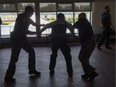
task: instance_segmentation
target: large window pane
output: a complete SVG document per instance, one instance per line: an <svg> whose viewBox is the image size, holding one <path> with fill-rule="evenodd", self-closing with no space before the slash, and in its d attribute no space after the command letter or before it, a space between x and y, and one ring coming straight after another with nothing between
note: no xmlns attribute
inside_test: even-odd
<svg viewBox="0 0 116 87"><path fill-rule="evenodd" d="M91 10L90 6L91 8L90 3L74 3L74 10L78 10L76 11L81 10L86 10L84 11L88 10Z"/></svg>
<svg viewBox="0 0 116 87"><path fill-rule="evenodd" d="M61 10L66 10L67 11L68 10L72 10L72 4L58 4L58 10L63 11Z"/></svg>
<svg viewBox="0 0 116 87"><path fill-rule="evenodd" d="M7 12L4 13L0 13L0 16L2 20L1 31L1 35L10 35L10 32L13 31L15 22L17 15L17 13L13 12L7 13L9 12L5 13Z"/></svg>
<svg viewBox="0 0 116 87"><path fill-rule="evenodd" d="M40 3L40 11L56 11L56 3Z"/></svg>
<svg viewBox="0 0 116 87"><path fill-rule="evenodd" d="M33 7L33 10L35 8L35 4L33 3L18 3L18 11L24 11L25 7L28 6L28 5Z"/></svg>
<svg viewBox="0 0 116 87"><path fill-rule="evenodd" d="M13 4L0 4L0 11L15 11L15 5Z"/></svg>
<svg viewBox="0 0 116 87"><path fill-rule="evenodd" d="M41 12L40 15L40 24L46 24L52 22L56 20L56 12ZM51 29L48 29L43 32L42 33L43 35L47 35L51 33ZM41 28L42 28L42 27L41 26Z"/></svg>

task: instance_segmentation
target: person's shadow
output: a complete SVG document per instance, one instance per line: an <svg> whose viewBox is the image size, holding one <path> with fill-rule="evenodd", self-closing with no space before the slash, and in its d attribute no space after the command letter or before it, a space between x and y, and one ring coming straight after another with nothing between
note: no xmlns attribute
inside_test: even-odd
<svg viewBox="0 0 116 87"><path fill-rule="evenodd" d="M14 82L4 82L2 87L16 87L16 83Z"/></svg>
<svg viewBox="0 0 116 87"><path fill-rule="evenodd" d="M39 76L30 76L29 79L29 86L27 87L38 87L37 82L37 80L41 77Z"/></svg>

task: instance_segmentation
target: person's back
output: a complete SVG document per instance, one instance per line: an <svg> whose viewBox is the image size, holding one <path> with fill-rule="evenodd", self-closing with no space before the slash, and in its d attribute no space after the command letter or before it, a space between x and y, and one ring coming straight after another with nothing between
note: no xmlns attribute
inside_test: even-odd
<svg viewBox="0 0 116 87"><path fill-rule="evenodd" d="M16 20L14 30L13 32L17 35L15 36L25 36L26 34L26 30L27 32L29 25L29 21L28 23L29 19L30 18L25 18L27 17L23 14L19 14Z"/></svg>
<svg viewBox="0 0 116 87"><path fill-rule="evenodd" d="M62 43L66 43L67 41L67 33L66 35L67 23L66 25L67 22L66 21L58 20L54 22L52 27L52 31L50 36L52 36L50 38L51 42Z"/></svg>
<svg viewBox="0 0 116 87"><path fill-rule="evenodd" d="M79 31L79 37L81 42L85 41L85 40L94 36L92 27L90 23L86 18L82 18L80 17L78 21L75 23L74 22L74 27L78 29ZM82 13L81 15L83 15Z"/></svg>

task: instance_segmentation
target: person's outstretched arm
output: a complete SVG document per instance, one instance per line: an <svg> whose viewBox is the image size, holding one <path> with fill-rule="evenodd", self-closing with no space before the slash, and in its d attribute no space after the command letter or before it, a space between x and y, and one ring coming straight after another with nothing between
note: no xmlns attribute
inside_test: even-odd
<svg viewBox="0 0 116 87"><path fill-rule="evenodd" d="M73 37L74 39L75 37L74 28L71 24L67 23L67 27L70 31Z"/></svg>
<svg viewBox="0 0 116 87"><path fill-rule="evenodd" d="M47 29L52 27L53 23L54 22L50 23L49 23L44 26L39 32L41 33Z"/></svg>

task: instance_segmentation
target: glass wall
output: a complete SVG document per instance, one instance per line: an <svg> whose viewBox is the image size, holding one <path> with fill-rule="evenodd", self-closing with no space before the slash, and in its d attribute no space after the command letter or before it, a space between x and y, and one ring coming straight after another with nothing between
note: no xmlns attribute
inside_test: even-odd
<svg viewBox="0 0 116 87"><path fill-rule="evenodd" d="M17 15L16 11L15 4L0 4L0 16L2 20L1 31L0 37L1 36L6 35L4 36L11 34L9 33L13 30L14 24L15 19L16 20Z"/></svg>
<svg viewBox="0 0 116 87"><path fill-rule="evenodd" d="M71 24L74 24L74 22L78 21L78 14L82 12L85 12L87 16L87 18L90 22L91 18L91 3L89 2L82 2L66 3L59 3L53 2L47 3L49 2L45 3L41 3L41 2L37 4L38 3L32 2L34 3L22 3L6 4L0 4L0 16L3 22L1 26L1 31L0 35L4 37L4 36L8 36L9 37L11 31L13 31L14 26L17 15L23 12L25 7L28 5L32 6L34 9L34 13L31 18L32 20L36 22L38 20L40 24L46 24L56 20L56 14L60 13L64 13L66 21ZM41 34L44 36L46 36L50 34L51 33L51 29L48 29ZM36 27L31 25L30 24L29 29L30 31L34 31L34 32L36 31ZM78 36L78 30L75 30L75 34L76 32ZM36 13L40 13L39 14L39 17L35 17L38 16ZM44 26L40 26L40 30L42 27ZM71 33L68 31L67 29L67 33ZM35 8L39 8L37 9L35 11ZM40 18L38 19L35 18ZM36 3L36 7L35 5Z"/></svg>

